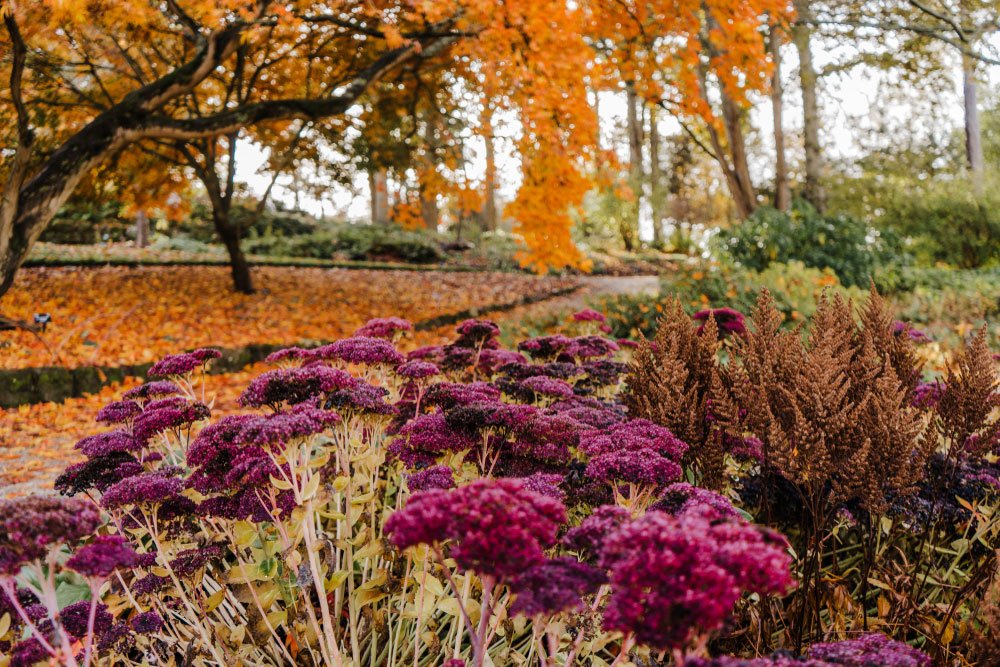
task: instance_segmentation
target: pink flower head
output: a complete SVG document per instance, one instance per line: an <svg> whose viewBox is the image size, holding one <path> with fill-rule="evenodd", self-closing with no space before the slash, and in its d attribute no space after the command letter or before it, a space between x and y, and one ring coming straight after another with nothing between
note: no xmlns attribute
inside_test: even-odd
<svg viewBox="0 0 1000 667"><path fill-rule="evenodd" d="M66 563L67 567L85 576L105 579L117 568L132 568L136 563L138 555L126 539L119 535L102 535L97 537L90 543L78 549Z"/></svg>
<svg viewBox="0 0 1000 667"><path fill-rule="evenodd" d="M44 557L50 547L61 544L72 544L93 532L100 524L100 513L91 502L75 499L45 496L27 496L6 500L0 500L0 575L12 575L19 571L23 563Z"/></svg>
<svg viewBox="0 0 1000 667"><path fill-rule="evenodd" d="M137 401L127 399L112 402L104 406L97 414L95 421L111 424L124 423L130 421L143 410Z"/></svg>
<svg viewBox="0 0 1000 667"><path fill-rule="evenodd" d="M460 347L479 347L496 338L500 335L500 329L497 324L489 320L467 319L459 324L456 329L460 337L455 344Z"/></svg>
<svg viewBox="0 0 1000 667"><path fill-rule="evenodd" d="M536 397L541 396L561 398L567 398L574 395L573 388L570 384L560 379L544 376L533 376L519 382L520 387L533 393Z"/></svg>
<svg viewBox="0 0 1000 667"><path fill-rule="evenodd" d="M558 357L565 349L571 345L573 340L561 334L533 338L523 341L518 344L518 349L525 352L534 359L553 359Z"/></svg>
<svg viewBox="0 0 1000 667"><path fill-rule="evenodd" d="M602 323L606 322L606 317L601 313L589 308L588 309L584 309L577 312L572 315L573 320L579 322L593 322Z"/></svg>
<svg viewBox="0 0 1000 667"><path fill-rule="evenodd" d="M343 339L315 349L308 355L313 359L335 359L352 364L370 366L397 366L404 362L404 358L389 341L384 339L364 336L356 336L351 338Z"/></svg>
<svg viewBox="0 0 1000 667"><path fill-rule="evenodd" d="M445 409L480 401L495 401L500 399L501 391L494 386L483 382L475 382L464 384L459 383L442 382L433 385L429 388L425 397L425 403Z"/></svg>
<svg viewBox="0 0 1000 667"><path fill-rule="evenodd" d="M309 358L311 351L297 346L277 350L271 353L266 357L265 362L273 364L289 359L301 360Z"/></svg>
<svg viewBox="0 0 1000 667"><path fill-rule="evenodd" d="M565 520L565 509L559 501L526 489L521 481L510 479L480 480L451 491L432 490L415 494L403 509L396 512L386 522L385 529L394 545L401 549L420 544L437 544L450 543L450 554L462 568L502 580L515 576L544 560L543 550L554 544L559 527Z"/></svg>
<svg viewBox="0 0 1000 667"><path fill-rule="evenodd" d="M746 332L745 315L731 308L725 307L723 308L701 310L693 315L691 319L701 323L698 329L699 335L704 329L705 324L710 317L714 318L719 331L723 336L733 334L743 336Z"/></svg>
<svg viewBox="0 0 1000 667"><path fill-rule="evenodd" d="M653 449L644 448L642 449L625 449L607 452L591 458L586 468L586 476L593 480L610 483L626 483L647 486L661 487L680 478L683 470L677 463L662 456Z"/></svg>
<svg viewBox="0 0 1000 667"><path fill-rule="evenodd" d="M440 374L440 370L436 364L428 362L414 360L406 362L396 368L396 373L400 376L412 380L416 380L425 379Z"/></svg>
<svg viewBox="0 0 1000 667"><path fill-rule="evenodd" d="M619 347L615 341L599 336L581 336L571 340L564 350L564 354L579 360L581 360L604 357L609 357L619 350Z"/></svg>
<svg viewBox="0 0 1000 667"><path fill-rule="evenodd" d="M96 457L105 456L113 452L131 452L142 448L143 443L137 440L130 434L124 431L116 430L85 437L76 443L74 447L88 457Z"/></svg>
<svg viewBox="0 0 1000 667"><path fill-rule="evenodd" d="M664 491L659 500L649 509L663 511L674 516L690 511L702 512L707 510L718 518L731 518L738 519L742 516L736 509L728 498L717 493L682 482L670 485Z"/></svg>
<svg viewBox="0 0 1000 667"><path fill-rule="evenodd" d="M279 369L268 371L254 378L238 399L241 405L257 407L266 406L276 407L284 403L297 404L340 389L353 387L357 380L345 371L320 364L312 364L299 368Z"/></svg>
<svg viewBox="0 0 1000 667"><path fill-rule="evenodd" d="M174 382L164 380L158 381L151 381L133 388L127 391L122 395L123 399L140 400L156 397L160 397L179 393L180 389Z"/></svg>
<svg viewBox="0 0 1000 667"><path fill-rule="evenodd" d="M581 522L579 526L569 529L562 539L562 544L572 550L591 557L595 557L599 554L604 540L625 523L631 519L631 515L629 511L617 505L602 505L595 508L591 514Z"/></svg>
<svg viewBox="0 0 1000 667"><path fill-rule="evenodd" d="M904 336L915 342L920 343L931 342L931 337L923 331L916 329L909 323L897 320L893 323L892 330L893 335L900 337Z"/></svg>
<svg viewBox="0 0 1000 667"><path fill-rule="evenodd" d="M510 584L511 591L517 596L510 610L511 614L522 614L528 616L552 616L565 611L582 609L584 596L594 594L602 584L606 582L606 575L599 569L570 557L562 557L544 561L528 569L514 578Z"/></svg>
<svg viewBox="0 0 1000 667"><path fill-rule="evenodd" d="M409 475L406 480L408 490L412 493L433 489L450 489L455 487L453 472L450 467L442 465L437 465L425 468Z"/></svg>
<svg viewBox="0 0 1000 667"><path fill-rule="evenodd" d="M377 318L369 320L366 324L354 332L353 336L358 337L367 337L388 339L391 340L404 331L409 331L413 329L413 325L407 320L396 317L390 317L386 318Z"/></svg>
<svg viewBox="0 0 1000 667"><path fill-rule="evenodd" d="M336 412L319 409L307 404L301 404L288 411L279 412L260 417L245 424L235 440L239 444L251 444L261 447L284 447L291 441L312 436L326 431L333 425L340 421L340 417Z"/></svg>
<svg viewBox="0 0 1000 667"><path fill-rule="evenodd" d="M162 433L180 428L208 418L210 414L208 406L201 403L183 401L177 404L156 407L155 402L148 405L144 411L133 419L132 426L132 434L135 440L141 443L146 443L153 437Z"/></svg>
<svg viewBox="0 0 1000 667"><path fill-rule="evenodd" d="M123 479L110 487L104 492L100 504L103 509L117 509L128 505L159 504L179 497L184 488L184 481L170 473L174 471L153 471Z"/></svg>
<svg viewBox="0 0 1000 667"><path fill-rule="evenodd" d="M210 361L221 357L221 351L211 348L202 348L191 352L172 355L165 357L153 365L147 373L151 376L182 376L206 364Z"/></svg>
<svg viewBox="0 0 1000 667"><path fill-rule="evenodd" d="M869 665L878 665L882 667L928 667L933 663L927 654L902 642L893 640L880 633L869 633L854 639L837 642L812 644L807 653L807 657L813 660L819 660L831 665L842 665L850 667L863 667Z"/></svg>
<svg viewBox="0 0 1000 667"><path fill-rule="evenodd" d="M674 517L659 511L650 511L640 518L624 524L603 542L599 564L610 571L612 594L604 616L604 629L634 633L639 643L661 650L683 647L695 632L709 632L722 626L742 592L783 593L794 584L789 570L791 560L786 548L766 533L745 522L721 521L693 512Z"/></svg>

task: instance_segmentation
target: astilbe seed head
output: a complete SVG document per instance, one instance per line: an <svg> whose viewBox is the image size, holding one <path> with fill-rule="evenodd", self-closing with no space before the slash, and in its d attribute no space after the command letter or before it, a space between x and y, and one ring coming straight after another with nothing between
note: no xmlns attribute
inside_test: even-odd
<svg viewBox="0 0 1000 667"><path fill-rule="evenodd" d="M375 318L370 320L364 325L355 331L353 337L366 337L386 339L392 339L403 332L413 330L413 324L407 320L396 317L389 317L385 318Z"/></svg>
<svg viewBox="0 0 1000 667"><path fill-rule="evenodd" d="M488 480L481 479L452 491L432 490L413 495L405 507L392 515L386 523L386 532L395 546L400 549L419 544L450 543L450 554L462 568L501 580L514 576L545 560L543 550L555 542L558 529L565 520L565 509L561 502L526 489L521 481L509 479Z"/></svg>
<svg viewBox="0 0 1000 667"><path fill-rule="evenodd" d="M348 372L321 364L312 364L301 367L267 371L252 380L239 398L240 405L255 407L270 406L277 406L283 403L293 405L313 399L340 389L353 388L357 381Z"/></svg>
<svg viewBox="0 0 1000 667"><path fill-rule="evenodd" d="M550 617L562 612L578 610L583 606L583 598L596 592L607 579L603 571L593 566L578 561L570 556L546 560L532 567L513 578L510 583L510 590L517 595L510 609L511 615L541 616Z"/></svg>
<svg viewBox="0 0 1000 667"><path fill-rule="evenodd" d="M154 364L150 369L148 374L155 377L182 376L206 364L210 361L221 357L221 351L210 348L203 348L190 352L167 356Z"/></svg>
<svg viewBox="0 0 1000 667"><path fill-rule="evenodd" d="M98 578L106 578L118 568L132 568L136 563L138 555L127 540L119 535L102 535L97 537L87 545L80 547L66 563L66 567L75 571L84 576Z"/></svg>
<svg viewBox="0 0 1000 667"><path fill-rule="evenodd" d="M94 505L87 501L68 498L41 496L29 496L0 501L0 574L15 574L23 563L44 557L50 547L62 544L73 544L94 531L100 524L100 513Z"/></svg>
<svg viewBox="0 0 1000 667"><path fill-rule="evenodd" d="M310 353L310 358L323 360L336 359L351 364L370 366L377 366L381 365L396 366L400 365L405 359L395 348L392 343L384 339L365 336L356 336L351 338L342 339L330 344L317 348Z"/></svg>

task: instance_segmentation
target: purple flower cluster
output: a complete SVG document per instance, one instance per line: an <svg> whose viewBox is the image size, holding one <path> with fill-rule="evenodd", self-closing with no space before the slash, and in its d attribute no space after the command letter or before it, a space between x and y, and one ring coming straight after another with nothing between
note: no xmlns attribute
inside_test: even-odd
<svg viewBox="0 0 1000 667"><path fill-rule="evenodd" d="M605 539L600 553L599 564L610 571L612 592L604 617L604 629L633 633L639 643L660 649L684 647L695 631L707 632L721 627L742 592L783 593L791 588L790 559L786 547L771 534L741 521L719 521L711 514L686 512L676 517L652 510L640 518L626 523Z"/></svg>
<svg viewBox="0 0 1000 667"><path fill-rule="evenodd" d="M353 388L358 382L348 372L321 364L311 364L303 367L270 370L254 378L239 398L239 403L246 406L259 407L266 406L277 407L284 403L293 405L328 394L337 390Z"/></svg>
<svg viewBox="0 0 1000 667"><path fill-rule="evenodd" d="M167 356L154 364L148 372L150 376L157 377L182 376L206 364L210 361L221 357L221 353L218 349L202 348L191 352Z"/></svg>
<svg viewBox="0 0 1000 667"><path fill-rule="evenodd" d="M406 480L408 490L412 493L433 489L450 489L455 487L454 477L452 469L447 466L439 465L428 467L413 473L408 476Z"/></svg>
<svg viewBox="0 0 1000 667"><path fill-rule="evenodd" d="M534 394L536 398L540 396L560 398L567 398L574 395L573 388L570 384L562 380L545 376L534 376L521 381L520 387Z"/></svg>
<svg viewBox="0 0 1000 667"><path fill-rule="evenodd" d="M930 657L921 651L901 642L892 640L880 633L870 633L854 639L840 642L813 644L806 655L811 659L823 661L827 664L854 667L927 667L932 664Z"/></svg>
<svg viewBox="0 0 1000 667"><path fill-rule="evenodd" d="M543 550L555 544L557 531L565 520L565 509L559 501L529 490L520 481L509 479L490 480L482 479L452 491L430 490L413 495L404 508L394 513L386 522L385 529L395 547L402 549L419 544L435 544L450 543L450 554L462 568L501 580L516 576L545 561Z"/></svg>
<svg viewBox="0 0 1000 667"><path fill-rule="evenodd" d="M582 607L584 597L596 593L599 587L607 581L605 573L599 569L570 557L561 557L544 561L524 571L511 580L510 589L517 596L510 610L511 614L522 614L528 616L552 616L562 612L576 610Z"/></svg>
<svg viewBox="0 0 1000 667"><path fill-rule="evenodd" d="M131 568L136 564L138 555L126 539L118 535L102 535L97 537L90 543L78 549L66 563L66 567L88 577L101 578L107 578L117 568Z"/></svg>
<svg viewBox="0 0 1000 667"><path fill-rule="evenodd" d="M396 373L400 376L412 380L422 380L440 374L440 370L438 366L432 363L416 360L403 363L396 369Z"/></svg>
<svg viewBox="0 0 1000 667"><path fill-rule="evenodd" d="M354 332L353 336L358 337L362 337L379 338L391 340L406 331L412 331L413 325L407 320L396 317L388 317L386 318L377 318L369 320L366 324Z"/></svg>
<svg viewBox="0 0 1000 667"><path fill-rule="evenodd" d="M675 516L692 511L706 513L720 519L730 518L737 519L742 516L729 499L715 492L700 488L687 483L675 483L666 488L658 501L649 508L653 510L659 510Z"/></svg>
<svg viewBox="0 0 1000 667"><path fill-rule="evenodd" d="M335 359L346 363L367 366L377 366L382 365L397 366L404 362L404 358L389 341L382 338L363 336L354 337L340 340L333 343L317 348L310 353L309 358L317 360L324 360Z"/></svg>
<svg viewBox="0 0 1000 667"><path fill-rule="evenodd" d="M722 308L701 310L695 313L692 317L694 321L701 323L698 329L698 334L702 333L709 318L714 319L719 331L722 336L733 335L743 336L747 331L744 315L738 311L727 307Z"/></svg>
<svg viewBox="0 0 1000 667"><path fill-rule="evenodd" d="M145 473L125 478L106 489L101 499L101 506L106 509L117 509L133 505L155 505L177 498L184 489L185 484L183 480L175 474L175 470L165 469Z"/></svg>
<svg viewBox="0 0 1000 667"><path fill-rule="evenodd" d="M587 465L586 475L593 480L610 483L622 482L650 487L660 487L680 478L682 471L679 461L688 446L675 437L669 430L646 420L637 419L616 424L606 431L588 434L581 439L581 449L591 457Z"/></svg>
<svg viewBox="0 0 1000 667"><path fill-rule="evenodd" d="M123 423L128 422L142 412L142 407L134 400L125 399L127 400L116 401L108 404L101 409L96 416L95 421L113 424Z"/></svg>
<svg viewBox="0 0 1000 667"><path fill-rule="evenodd" d="M146 382L145 383L127 391L122 395L123 399L141 401L180 393L180 389L175 383L165 380Z"/></svg>
<svg viewBox="0 0 1000 667"><path fill-rule="evenodd" d="M42 496L29 496L0 501L0 574L15 574L24 563L44 557L51 547L63 544L72 544L89 535L100 525L100 513L94 505L87 501L65 498Z"/></svg>
<svg viewBox="0 0 1000 667"><path fill-rule="evenodd" d="M905 337L915 342L920 343L931 342L931 337L923 331L914 328L912 324L907 322L897 320L893 323L892 330L893 335L900 337Z"/></svg>
<svg viewBox="0 0 1000 667"><path fill-rule="evenodd" d="M579 322L596 322L602 324L606 322L606 317L601 313L589 308L588 309L584 309L577 312L572 315L572 320Z"/></svg>

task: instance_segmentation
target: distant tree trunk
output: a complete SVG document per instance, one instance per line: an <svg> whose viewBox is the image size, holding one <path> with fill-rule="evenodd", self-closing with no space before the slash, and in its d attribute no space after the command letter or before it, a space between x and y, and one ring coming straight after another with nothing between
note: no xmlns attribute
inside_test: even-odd
<svg viewBox="0 0 1000 667"><path fill-rule="evenodd" d="M387 176L384 168L377 168L369 171L369 178L371 205L371 212L372 224L379 225L389 225L389 205Z"/></svg>
<svg viewBox="0 0 1000 667"><path fill-rule="evenodd" d="M786 158L786 152L783 125L783 89L781 75L781 55L780 50L782 39L781 29L771 23L769 46L774 68L771 83L771 102L774 131L773 135L775 146L775 181L774 204L776 209L787 212L791 206L791 195Z"/></svg>
<svg viewBox="0 0 1000 667"><path fill-rule="evenodd" d="M148 216L145 210L139 210L135 216L136 226L136 246L139 248L144 248L148 246L149 242L150 229Z"/></svg>
<svg viewBox="0 0 1000 667"><path fill-rule="evenodd" d="M819 136L820 121L817 88L817 75L813 64L811 50L811 29L807 21L811 16L809 0L795 0L794 5L799 18L792 29L792 37L800 60L799 75L803 101L803 125L805 160L805 181L802 194L820 213L825 209L826 199L822 180L825 167Z"/></svg>
<svg viewBox="0 0 1000 667"><path fill-rule="evenodd" d="M485 142L485 167L484 200L482 218L482 232L496 231L498 223L498 216L496 200L497 174L495 150L495 140L491 116L493 111L490 111L484 122L483 135Z"/></svg>
<svg viewBox="0 0 1000 667"><path fill-rule="evenodd" d="M746 218L757 208L756 192L750 174L745 140L742 127L743 113L733 100L723 92L721 96L721 104L731 163L731 170L730 183L739 214L741 218Z"/></svg>
<svg viewBox="0 0 1000 667"><path fill-rule="evenodd" d="M642 128L639 120L638 97L633 81L626 81L627 128L629 147L629 175L630 185L634 193L635 200L634 213L630 220L623 221L621 232L623 243L627 251L633 251L638 234L639 222L639 213L641 208L643 179L642 140Z"/></svg>
<svg viewBox="0 0 1000 667"><path fill-rule="evenodd" d="M595 146L598 152L602 149L601 128L601 119L600 112L601 108L600 103L599 91L595 88L594 93L594 104L593 108L595 117Z"/></svg>
<svg viewBox="0 0 1000 667"><path fill-rule="evenodd" d="M653 245L660 249L664 245L663 230L663 207L664 207L660 158L660 137L656 107L650 106L649 111L649 140L650 162L651 199L653 238Z"/></svg>
<svg viewBox="0 0 1000 667"><path fill-rule="evenodd" d="M421 213L425 228L436 232L439 224L440 214L436 195L435 193L425 192L422 186L420 195L421 209Z"/></svg>
<svg viewBox="0 0 1000 667"><path fill-rule="evenodd" d="M242 250L240 242L241 233L239 228L231 223L229 215L229 206L227 202L223 208L218 208L213 205L213 221L216 231L226 248L230 261L231 274L235 291L245 294L251 294L255 291L253 286L249 264Z"/></svg>
<svg viewBox="0 0 1000 667"><path fill-rule="evenodd" d="M977 101L977 82L975 76L975 61L967 55L963 55L963 86L964 108L964 121L966 141L966 155L970 171L977 191L981 191L984 169L984 161Z"/></svg>

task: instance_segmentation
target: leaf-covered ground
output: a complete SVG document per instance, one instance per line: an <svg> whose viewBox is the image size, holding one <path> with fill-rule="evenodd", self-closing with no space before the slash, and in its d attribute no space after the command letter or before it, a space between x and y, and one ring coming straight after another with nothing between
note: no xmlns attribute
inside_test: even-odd
<svg viewBox="0 0 1000 667"><path fill-rule="evenodd" d="M259 293L244 296L231 291L227 267L173 267L40 268L21 271L14 288L3 298L4 315L30 320L35 313L49 313L53 319L41 339L25 332L0 332L0 369L55 365L70 367L151 362L171 352L206 345L237 347L255 343L292 343L310 340L332 340L349 334L370 318L393 315L420 321L469 309L513 301L520 297L544 293L571 284L572 280L505 273L468 273L261 267L253 270Z"/></svg>

